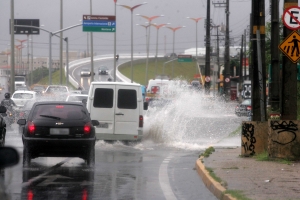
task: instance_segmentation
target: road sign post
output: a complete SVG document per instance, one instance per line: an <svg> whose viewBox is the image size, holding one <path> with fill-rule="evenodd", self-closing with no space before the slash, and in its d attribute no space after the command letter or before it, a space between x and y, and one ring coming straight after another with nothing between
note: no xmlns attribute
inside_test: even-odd
<svg viewBox="0 0 300 200"><path fill-rule="evenodd" d="M177 57L177 61L180 62L192 62L192 55L178 55Z"/></svg>
<svg viewBox="0 0 300 200"><path fill-rule="evenodd" d="M279 46L279 48L293 63L297 63L300 58L300 36L298 32L297 31L293 31L290 35L285 38Z"/></svg>
<svg viewBox="0 0 300 200"><path fill-rule="evenodd" d="M93 15L83 15L82 25L83 27L83 31L86 32L115 32L116 30L116 18L115 16L111 16Z"/></svg>
<svg viewBox="0 0 300 200"><path fill-rule="evenodd" d="M282 19L284 24L287 28L292 30L296 30L300 28L300 7L296 6L292 6L285 9L285 10L282 16Z"/></svg>

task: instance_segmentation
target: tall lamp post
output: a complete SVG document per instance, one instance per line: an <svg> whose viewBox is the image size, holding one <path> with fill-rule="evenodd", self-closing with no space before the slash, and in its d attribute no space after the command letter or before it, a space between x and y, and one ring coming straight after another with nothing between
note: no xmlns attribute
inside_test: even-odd
<svg viewBox="0 0 300 200"><path fill-rule="evenodd" d="M146 67L145 83L146 85L148 82L148 70L149 54L149 48L150 44L149 46L150 40L150 27L148 31L147 46L147 52ZM144 15L137 14L137 16L140 16L148 20L148 23L151 24L152 20L153 20L159 17L163 17L165 15L158 15L149 17Z"/></svg>
<svg viewBox="0 0 300 200"><path fill-rule="evenodd" d="M173 31L173 56L175 52L174 53L175 49L174 51L175 47L175 32L180 29L186 27L184 26L180 26L176 27L172 28L174 27L165 27ZM173 79L174 71L174 62L172 62L172 77Z"/></svg>
<svg viewBox="0 0 300 200"><path fill-rule="evenodd" d="M136 6L129 7L131 6L116 4L119 6L121 6L125 8L130 10L131 12L131 83L133 83L133 13L134 9L135 9L145 4L147 4L147 2L143 2L145 3L134 5Z"/></svg>
<svg viewBox="0 0 300 200"><path fill-rule="evenodd" d="M22 48L20 50L20 56L21 70L23 66L22 67L23 62L22 64L23 58L22 60L23 55L22 51L23 45L23 43L27 41L26 39L24 40L15 39L19 42L20 42L20 44ZM23 70L24 70L24 69L23 68Z"/></svg>
<svg viewBox="0 0 300 200"><path fill-rule="evenodd" d="M150 29L149 27L148 34L147 49L147 53L146 68L146 74L145 82L147 85L148 81L148 70L149 54L150 38ZM149 17L145 15L136 14L138 15L136 16L140 16L148 20L148 23L151 24L152 20L153 20L159 17L163 17L165 15L157 15L150 17Z"/></svg>
<svg viewBox="0 0 300 200"><path fill-rule="evenodd" d="M198 67L198 30L197 26L198 28L198 23L202 18L203 17L199 18L195 18L187 17L187 18L192 20L195 21L196 25L196 73L197 73L199 68Z"/></svg>
<svg viewBox="0 0 300 200"><path fill-rule="evenodd" d="M148 38L149 37L148 33L148 29L150 26L150 24L146 25L136 24L137 26L141 26L145 28L146 32L146 53L148 57L149 48L147 47L149 47ZM148 63L148 58L146 61L146 69L148 65L147 61ZM145 79L145 84L147 84L147 76Z"/></svg>
<svg viewBox="0 0 300 200"><path fill-rule="evenodd" d="M159 30L161 27L165 27L167 25L171 23L168 23L164 24L158 24L160 25L154 24L150 24L155 27L157 31L156 40L156 47L155 62L155 77L157 74L157 64L158 50L158 36Z"/></svg>
<svg viewBox="0 0 300 200"><path fill-rule="evenodd" d="M61 37L57 35L59 33L76 27L81 26L83 25L81 24L77 24L72 26L71 26L58 31L54 32L49 31L40 27L33 26L21 25L14 25L15 27L19 27L36 28L42 30L48 33L49 33L49 85L53 84L52 83L52 69L51 71L52 65L52 36L55 36L59 38ZM68 45L68 40L67 38L63 40L65 40L67 45ZM68 57L68 52L67 55ZM67 48L68 50L68 47ZM68 58L67 59L68 61ZM68 77L68 74L67 75Z"/></svg>

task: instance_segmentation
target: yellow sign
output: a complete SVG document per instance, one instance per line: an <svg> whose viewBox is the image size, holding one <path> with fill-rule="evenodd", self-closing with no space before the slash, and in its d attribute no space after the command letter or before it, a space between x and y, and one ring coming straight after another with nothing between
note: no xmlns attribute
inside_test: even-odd
<svg viewBox="0 0 300 200"><path fill-rule="evenodd" d="M279 49L294 63L298 63L297 62L300 58L300 36L298 32L297 31L293 31L288 37L286 37L284 41L279 45Z"/></svg>

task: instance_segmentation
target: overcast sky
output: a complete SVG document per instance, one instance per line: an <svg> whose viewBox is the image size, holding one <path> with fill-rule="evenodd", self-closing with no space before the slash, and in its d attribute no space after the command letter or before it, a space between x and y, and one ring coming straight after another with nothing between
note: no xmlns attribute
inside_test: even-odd
<svg viewBox="0 0 300 200"><path fill-rule="evenodd" d="M204 47L204 37L205 33L204 24L204 18L206 18L207 0L149 0L147 4L141 6L134 10L133 15L133 22L134 52L146 53L146 32L145 28L135 24L145 24L146 20L136 14L147 15L145 16L165 15L152 21L157 24L170 23L170 27L185 26L185 27L175 32L175 52L182 52L186 49L192 48L196 46L196 23L185 17L190 17L194 18L203 17L198 24L198 47ZM60 30L60 0L14 0L15 8L15 19L39 19L44 29L54 32ZM239 45L241 36L249 24L249 20L251 9L251 0L230 0L230 37L234 39L235 45ZM117 22L117 54L130 53L131 45L131 12L127 9L117 5L116 24ZM79 23L84 14L90 14L90 0L63 0L63 27L68 27ZM5 51L10 43L9 27L10 11L10 0L0 0L0 51ZM69 37L69 51L86 51L87 47L87 33L82 31L82 27L78 27L64 32L64 37ZM94 52L98 54L113 54L113 33L94 33ZM34 51L34 56L41 57L47 57L49 47L48 43L49 37L48 33L41 31L39 35L33 35ZM114 0L92 0L92 15L114 15ZM159 53L162 54L172 52L173 44L173 34L171 30L166 28L159 29ZM218 25L226 23L225 8L216 7L211 3L211 18L214 24ZM155 28L151 26L150 41L150 51L155 54L156 44L156 36L157 32ZM118 4L133 6L144 2L143 0L118 0ZM58 58L59 40L55 37L52 41L53 47L53 57ZM269 8L269 0L266 0L266 21L270 21ZM15 39L26 39L27 35L15 35ZM211 2L217 2L219 0L211 0ZM16 41L16 45L20 43ZM279 6L282 7L282 2Z"/></svg>

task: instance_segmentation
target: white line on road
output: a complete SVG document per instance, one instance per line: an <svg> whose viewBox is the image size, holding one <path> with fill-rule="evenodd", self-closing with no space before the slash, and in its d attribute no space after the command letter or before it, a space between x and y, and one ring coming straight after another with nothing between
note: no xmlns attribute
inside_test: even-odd
<svg viewBox="0 0 300 200"><path fill-rule="evenodd" d="M164 160L160 166L159 171L159 182L162 189L164 195L167 200L177 200L176 196L175 195L172 190L171 186L170 185L168 173L168 164L172 157L173 156L168 156L168 157L164 159Z"/></svg>

